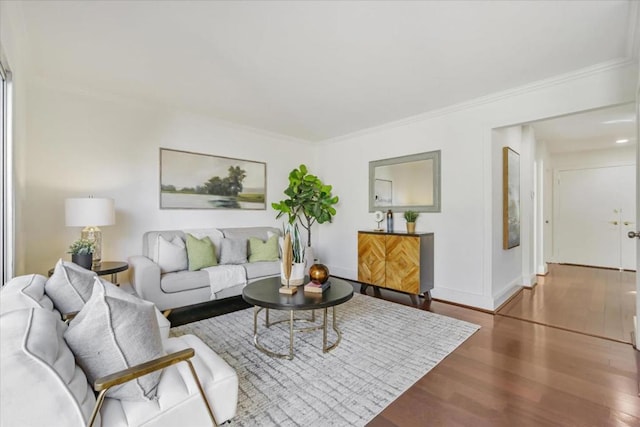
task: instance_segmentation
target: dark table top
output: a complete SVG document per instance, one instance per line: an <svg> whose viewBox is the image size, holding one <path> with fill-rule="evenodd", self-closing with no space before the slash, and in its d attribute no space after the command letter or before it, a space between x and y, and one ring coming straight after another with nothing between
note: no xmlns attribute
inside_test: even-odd
<svg viewBox="0 0 640 427"><path fill-rule="evenodd" d="M243 299L250 304L257 306L273 309L286 310L305 310L326 308L344 303L353 297L353 286L348 282L344 280L332 277L328 280L332 285L322 293L314 293L304 292L304 285L299 286L297 292L292 295L278 293L281 286L280 277L273 277L254 282L246 286L243 291ZM308 276L304 283L308 283Z"/></svg>
<svg viewBox="0 0 640 427"><path fill-rule="evenodd" d="M102 261L100 267L92 267L90 271L93 271L99 275L106 275L118 273L127 270L129 266L127 262L115 261ZM48 271L49 277L54 273L54 267Z"/></svg>

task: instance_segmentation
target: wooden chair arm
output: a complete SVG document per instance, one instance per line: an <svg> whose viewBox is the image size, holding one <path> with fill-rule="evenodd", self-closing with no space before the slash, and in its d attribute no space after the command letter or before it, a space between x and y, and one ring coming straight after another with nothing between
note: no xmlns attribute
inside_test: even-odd
<svg viewBox="0 0 640 427"><path fill-rule="evenodd" d="M94 390L99 392L132 380L191 358L196 354L193 348L187 348L155 359L120 371L115 373L104 376L95 380L94 385Z"/></svg>
<svg viewBox="0 0 640 427"><path fill-rule="evenodd" d="M62 315L62 319L63 321L68 323L71 320L76 317L79 312L80 311L74 311L76 312L63 313Z"/></svg>

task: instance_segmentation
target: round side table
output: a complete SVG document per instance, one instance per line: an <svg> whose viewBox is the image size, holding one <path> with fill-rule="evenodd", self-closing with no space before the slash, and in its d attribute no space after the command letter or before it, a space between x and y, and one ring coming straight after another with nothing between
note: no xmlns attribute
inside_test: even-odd
<svg viewBox="0 0 640 427"><path fill-rule="evenodd" d="M92 266L91 271L95 272L98 276L107 275L111 275L111 282L117 285L117 273L125 271L129 268L128 263L119 261L102 261L99 266ZM47 272L50 277L54 271L54 267Z"/></svg>

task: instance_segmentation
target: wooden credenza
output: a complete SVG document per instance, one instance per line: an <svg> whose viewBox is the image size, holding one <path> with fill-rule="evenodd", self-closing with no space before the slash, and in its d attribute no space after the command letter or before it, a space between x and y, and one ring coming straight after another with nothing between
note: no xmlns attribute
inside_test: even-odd
<svg viewBox="0 0 640 427"><path fill-rule="evenodd" d="M433 289L434 281L433 269L434 263L434 233L392 233L369 231L358 231L358 281L364 284L362 291L366 291L368 285L400 291L411 295L412 301L416 301L415 296L421 294L430 299L430 290Z"/></svg>

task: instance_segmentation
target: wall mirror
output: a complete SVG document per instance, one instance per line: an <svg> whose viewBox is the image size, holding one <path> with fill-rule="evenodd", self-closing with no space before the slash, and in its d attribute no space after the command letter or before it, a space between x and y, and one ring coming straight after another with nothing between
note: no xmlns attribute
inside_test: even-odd
<svg viewBox="0 0 640 427"><path fill-rule="evenodd" d="M413 210L423 212L441 212L440 185L440 163L441 151L428 152L374 161L369 162L369 211L386 210L400 211Z"/></svg>

